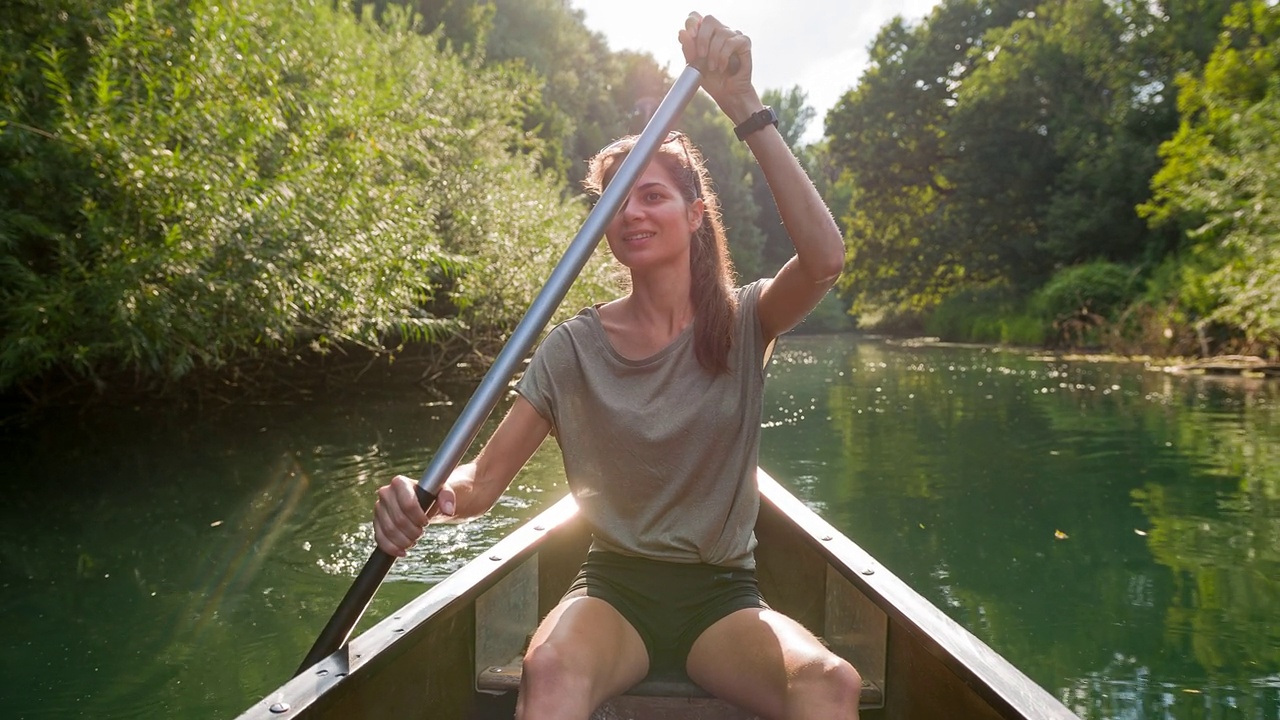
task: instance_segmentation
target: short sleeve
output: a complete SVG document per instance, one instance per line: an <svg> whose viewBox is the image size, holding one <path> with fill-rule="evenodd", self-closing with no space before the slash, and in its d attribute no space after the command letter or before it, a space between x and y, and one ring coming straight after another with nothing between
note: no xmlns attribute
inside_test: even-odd
<svg viewBox="0 0 1280 720"><path fill-rule="evenodd" d="M742 344L741 352L745 354L744 361L762 372L766 349L763 330L760 323L758 312L758 303L766 280L760 279L738 289L738 299L737 336Z"/></svg>
<svg viewBox="0 0 1280 720"><path fill-rule="evenodd" d="M562 350L566 340L564 326L556 326L535 350L526 370L515 386L516 392L527 400L543 418L556 425L556 379L553 368L562 363Z"/></svg>

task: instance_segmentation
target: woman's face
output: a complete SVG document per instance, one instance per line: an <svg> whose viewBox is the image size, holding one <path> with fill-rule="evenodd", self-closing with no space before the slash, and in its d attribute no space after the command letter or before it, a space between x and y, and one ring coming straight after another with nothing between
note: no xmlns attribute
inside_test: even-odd
<svg viewBox="0 0 1280 720"><path fill-rule="evenodd" d="M660 162L650 162L625 200L622 208L606 228L606 239L613 254L618 261L633 271L641 271L676 264L687 269L690 239L701 223L704 206L702 200L686 201L667 169Z"/></svg>

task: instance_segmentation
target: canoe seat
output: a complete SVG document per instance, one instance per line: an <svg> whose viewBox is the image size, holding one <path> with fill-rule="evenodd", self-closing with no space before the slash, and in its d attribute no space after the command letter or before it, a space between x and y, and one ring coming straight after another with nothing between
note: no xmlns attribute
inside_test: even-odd
<svg viewBox="0 0 1280 720"><path fill-rule="evenodd" d="M658 698L705 699L709 702L728 705L717 700L682 673L651 675L626 692L623 698ZM480 671L476 683L477 690L493 694L517 691L521 682L523 656L517 656L507 663L487 667ZM874 683L864 680L860 698L860 706L864 708L877 708L883 706L884 699L883 690ZM747 716L739 715L715 715L726 718Z"/></svg>

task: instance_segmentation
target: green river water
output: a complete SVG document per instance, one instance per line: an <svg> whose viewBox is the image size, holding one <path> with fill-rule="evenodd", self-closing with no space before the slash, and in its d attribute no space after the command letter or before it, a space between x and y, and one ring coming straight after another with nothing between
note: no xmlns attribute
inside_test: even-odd
<svg viewBox="0 0 1280 720"><path fill-rule="evenodd" d="M907 347L846 336L785 338L769 370L761 465L894 572L1087 719L1280 718L1280 386L1276 381L1183 377L1128 363L1053 360L1019 352L957 347ZM373 389L301 403L211 410L197 416L129 408L69 415L0 436L0 718L231 718L289 677L371 550L370 511L374 489L395 471L418 476L466 398L465 388L445 396L410 386ZM465 525L433 527L421 547L393 568L362 628L414 596L565 492L554 443L547 443L490 516Z"/></svg>

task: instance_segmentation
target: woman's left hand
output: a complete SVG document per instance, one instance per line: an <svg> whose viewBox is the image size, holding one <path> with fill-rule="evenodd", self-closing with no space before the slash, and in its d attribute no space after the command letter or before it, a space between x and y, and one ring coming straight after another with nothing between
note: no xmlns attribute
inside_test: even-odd
<svg viewBox="0 0 1280 720"><path fill-rule="evenodd" d="M763 107L752 81L753 66L750 37L729 28L712 16L703 16L693 11L686 20L685 28L678 33L686 61L698 67L703 71L702 86L736 125ZM738 67L730 74L731 58L736 58Z"/></svg>

